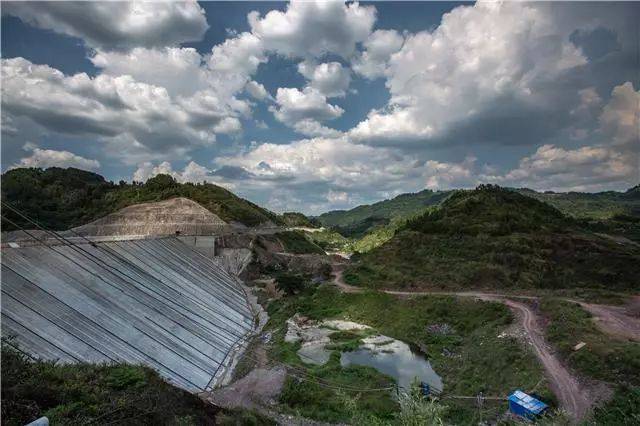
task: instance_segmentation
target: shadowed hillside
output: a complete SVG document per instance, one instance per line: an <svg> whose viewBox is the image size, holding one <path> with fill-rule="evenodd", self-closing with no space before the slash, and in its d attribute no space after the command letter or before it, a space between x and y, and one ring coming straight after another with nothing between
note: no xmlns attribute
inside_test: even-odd
<svg viewBox="0 0 640 426"><path fill-rule="evenodd" d="M350 210L340 210L324 213L317 218L318 222L324 226L334 228L343 235L349 237L360 237L374 229L383 227L391 222L393 218L408 216L421 211L427 207L439 203L449 195L452 191L438 191L424 190L417 193L402 194L392 199L379 202L369 205L362 205Z"/></svg>
<svg viewBox="0 0 640 426"><path fill-rule="evenodd" d="M135 182L130 184L123 181L117 184L107 181L101 176L94 173L72 168L65 169L53 167L44 170L35 168L21 168L8 171L2 175L2 200L8 202L48 228L63 230L90 222L129 205L181 197L189 198L203 206L226 222L238 222L248 226L253 226L270 222L278 224L282 221L273 213L237 196L223 188L209 183L178 183L169 175L159 175L150 179L144 184ZM21 226L31 227L27 222L8 211L2 212L12 221ZM15 226L3 222L2 227L3 231L13 230Z"/></svg>
<svg viewBox="0 0 640 426"><path fill-rule="evenodd" d="M357 257L355 265L345 274L345 279L352 284L370 287L408 288L415 287L456 288L569 288L584 287L616 290L638 288L640 281L640 247L632 241L619 241L592 233L580 222L566 216L552 206L513 191L491 186L480 186L477 190L456 192L440 205L409 221L385 244Z"/></svg>
<svg viewBox="0 0 640 426"><path fill-rule="evenodd" d="M386 234L396 229L397 224L416 214L423 212L427 207L439 204L455 191L436 191L425 190L415 193L402 194L392 199L368 205L362 205L349 210L338 210L322 214L317 219L323 226L331 227L347 237L360 238L368 234ZM636 229L629 229L629 218L640 218L640 185L623 192L610 191L595 193L569 192L565 193L551 192L539 192L528 189L512 189L515 191L553 206L566 215L592 221L601 229L618 229L619 233L632 234L640 232Z"/></svg>

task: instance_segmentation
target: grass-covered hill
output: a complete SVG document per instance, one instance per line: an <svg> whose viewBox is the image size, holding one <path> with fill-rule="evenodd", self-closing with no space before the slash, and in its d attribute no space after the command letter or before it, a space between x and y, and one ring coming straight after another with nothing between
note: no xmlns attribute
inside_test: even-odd
<svg viewBox="0 0 640 426"><path fill-rule="evenodd" d="M328 212L317 217L318 222L324 226L333 228L346 237L359 238L374 231L379 232L388 232L388 229L382 229L394 221L402 221L408 217L424 211L427 207L439 204L455 191L436 191L424 190L419 192L403 194L392 199L379 202L369 205L362 205L349 210L340 210ZM604 220L625 221L630 217L640 218L640 184L624 192L610 191L595 193L569 192L565 193L553 192L539 192L529 189L514 189L514 191L554 206L564 214L577 218L602 221Z"/></svg>
<svg viewBox="0 0 640 426"><path fill-rule="evenodd" d="M145 202L159 201L180 196L194 200L227 222L236 221L248 226L255 226L265 222L281 223L281 219L275 214L233 194L225 189L209 183L178 183L169 175L159 175L150 179L145 183L127 183L122 181L118 184L107 181L98 174L73 168L66 169L54 167L49 169L29 168L12 169L2 175L2 200L6 201L50 229L63 230L84 224L130 205ZM2 214L19 225L28 228L34 227L5 208ZM3 221L2 226L3 231L14 230L13 225Z"/></svg>
<svg viewBox="0 0 640 426"><path fill-rule="evenodd" d="M362 205L349 210L338 210L325 213L317 217L317 221L323 226L334 228L343 235L349 237L360 237L375 228L379 228L390 223L393 218L407 216L422 211L427 207L439 203L449 195L452 191L438 191L424 190L417 193L409 193L400 195L392 199L379 202L369 205Z"/></svg>
<svg viewBox="0 0 640 426"><path fill-rule="evenodd" d="M640 289L640 245L630 241L621 241L594 233L581 222L567 216L552 206L514 191L492 186L480 186L474 191L457 191L439 205L408 221L398 229L389 241L365 254L356 256L354 266L346 272L345 279L352 284L377 288L511 288L596 288L613 290Z"/></svg>

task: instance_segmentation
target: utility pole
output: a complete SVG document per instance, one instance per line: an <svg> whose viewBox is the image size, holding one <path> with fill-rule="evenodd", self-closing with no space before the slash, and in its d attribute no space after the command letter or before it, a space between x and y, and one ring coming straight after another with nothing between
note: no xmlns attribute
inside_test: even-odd
<svg viewBox="0 0 640 426"><path fill-rule="evenodd" d="M477 403L479 412L480 422L481 424L483 421L483 415L482 411L483 403L483 394L481 391L477 396Z"/></svg>

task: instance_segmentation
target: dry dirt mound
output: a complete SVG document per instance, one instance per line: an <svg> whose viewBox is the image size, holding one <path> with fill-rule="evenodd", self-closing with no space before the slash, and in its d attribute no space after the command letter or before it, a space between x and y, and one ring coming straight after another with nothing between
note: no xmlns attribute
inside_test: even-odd
<svg viewBox="0 0 640 426"><path fill-rule="evenodd" d="M124 235L172 235L178 232L184 235L216 235L227 230L230 226L217 216L199 204L189 199L180 197L158 202L138 204L127 207L88 224L73 229L83 235L99 236Z"/></svg>

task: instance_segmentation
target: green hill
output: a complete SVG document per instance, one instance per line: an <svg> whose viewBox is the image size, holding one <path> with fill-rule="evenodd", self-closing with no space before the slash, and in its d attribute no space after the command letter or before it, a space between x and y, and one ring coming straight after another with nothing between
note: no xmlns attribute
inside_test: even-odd
<svg viewBox="0 0 640 426"><path fill-rule="evenodd" d="M404 219L415 214L420 213L428 206L438 205L455 191L436 191L424 190L420 192L403 194L392 199L379 202L369 205L362 205L349 210L340 210L328 212L317 217L317 221L325 227L331 227L347 237L359 238L374 231L386 233L388 229L383 229L395 219ZM593 220L607 220L621 216L629 216L640 217L640 185L625 192L610 191L595 193L569 192L565 193L547 192L537 192L531 189L523 188L513 190L522 194L554 206L563 213L572 217Z"/></svg>
<svg viewBox="0 0 640 426"><path fill-rule="evenodd" d="M406 222L389 241L367 253L355 257L355 263L345 274L345 278L350 284L378 288L441 288L445 289L474 288L593 288L619 290L640 288L640 245L627 240L622 241L593 233L582 222L567 216L552 206L514 191L492 186L481 186L472 191L456 191L440 205Z"/></svg>
<svg viewBox="0 0 640 426"><path fill-rule="evenodd" d="M350 210L340 210L328 212L317 217L317 221L323 226L334 228L343 235L349 237L361 237L375 228L379 228L390 223L393 218L406 216L417 213L432 205L439 203L449 195L452 191L438 191L424 190L417 193L409 193L400 195L392 199L379 202L369 205L362 205Z"/></svg>
<svg viewBox="0 0 640 426"><path fill-rule="evenodd" d="M316 224L304 214L297 212L285 212L280 216L284 225L291 227L302 227L315 228Z"/></svg>
<svg viewBox="0 0 640 426"><path fill-rule="evenodd" d="M282 222L277 215L235 195L223 188L209 183L178 183L169 175L159 175L150 179L145 183L127 183L122 181L118 184L107 181L101 176L94 173L72 168L65 169L53 167L44 170L36 168L21 168L10 170L2 175L2 200L8 202L49 229L64 230L87 223L127 206L138 203L158 201L180 196L194 200L227 222L236 221L248 226L255 226L269 221L278 224ZM21 226L31 228L30 224L5 208L2 215ZM3 231L13 230L15 226L3 221L2 227Z"/></svg>

